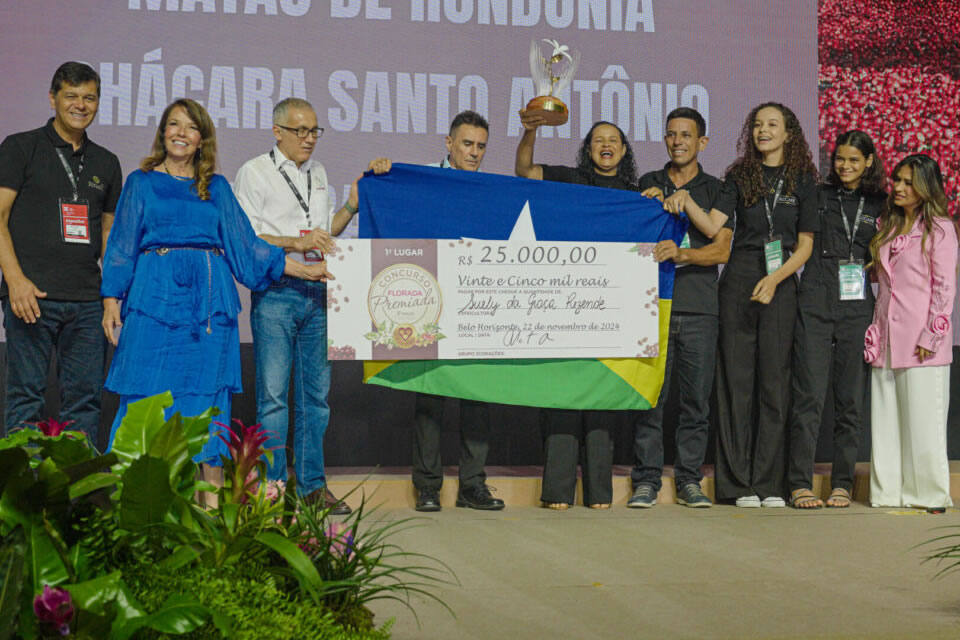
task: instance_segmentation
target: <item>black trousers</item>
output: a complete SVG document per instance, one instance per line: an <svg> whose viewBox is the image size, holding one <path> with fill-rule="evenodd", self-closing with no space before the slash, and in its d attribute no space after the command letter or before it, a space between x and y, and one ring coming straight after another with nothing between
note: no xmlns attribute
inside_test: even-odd
<svg viewBox="0 0 960 640"><path fill-rule="evenodd" d="M735 250L723 272L719 286L719 360L717 370L718 425L716 467L716 498L724 501L746 496L781 497L785 495L785 439L789 405L791 378L790 371L794 329L797 312L797 278L792 276L779 285L771 303L766 305L750 301L752 290L765 273L762 251Z"/></svg>
<svg viewBox="0 0 960 640"><path fill-rule="evenodd" d="M636 413L634 428L634 443L635 463L631 473L633 487L642 484L651 484L657 492L661 489L664 460L663 433L663 417L671 385L676 384L679 389L679 418L675 433L676 453L674 461L675 483L678 490L686 484L699 484L702 478L701 469L708 445L710 404L716 362L718 323L717 316L705 314L676 312L671 315L664 381L656 407Z"/></svg>
<svg viewBox="0 0 960 640"><path fill-rule="evenodd" d="M578 461L582 469L584 505L612 503L612 474L613 452L611 429L614 419L612 411L588 411L545 409L541 411L541 424L544 436L544 468L541 497L542 502L574 504L575 499Z"/></svg>
<svg viewBox="0 0 960 640"><path fill-rule="evenodd" d="M419 490L428 487L439 490L442 485L443 477L441 455L441 438L444 403L447 397L417 393L415 403L415 413L413 431L412 473L414 486ZM484 467L489 447L489 404L463 399L460 403L460 440L459 485L463 490L486 482Z"/></svg>
<svg viewBox="0 0 960 640"><path fill-rule="evenodd" d="M793 405L790 418L788 480L790 491L803 488L811 489L817 442L825 400L829 392L834 402L833 460L831 486L852 491L858 447L864 420L865 402L869 377L869 365L864 362L864 333L872 321L873 307L872 292L868 292L868 299L861 301L840 301L835 265L833 269L820 267L805 274L799 297L799 307L794 342L792 399ZM827 387L831 371L833 383L831 390Z"/></svg>

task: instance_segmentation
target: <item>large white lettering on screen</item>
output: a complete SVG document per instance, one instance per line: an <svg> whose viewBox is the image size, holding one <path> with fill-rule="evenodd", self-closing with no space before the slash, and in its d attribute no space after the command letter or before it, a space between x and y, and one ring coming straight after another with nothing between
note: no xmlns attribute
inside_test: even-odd
<svg viewBox="0 0 960 640"><path fill-rule="evenodd" d="M100 62L99 69L101 80L101 101L98 124L120 126L145 126L157 124L163 110L170 101L183 97L193 98L205 106L217 127L224 126L231 129L269 129L272 125L272 108L275 103L287 97L307 98L305 72L304 68L280 68L279 75L269 67L241 67L213 65L206 72L198 66L190 64L168 67L162 63L162 49L158 48L145 53L135 78L133 63Z"/></svg>
<svg viewBox="0 0 960 640"><path fill-rule="evenodd" d="M679 106L696 108L709 124L709 93L703 85L694 83L681 86L674 83L646 82L629 82L629 74L622 65L609 65L604 69L600 80L578 79L559 98L568 104L575 105L567 123L560 127L544 127L539 134L546 138L555 137L563 139L584 138L596 120L606 120L617 124L632 141L662 141L663 116ZM518 113L535 96L533 82L529 77L513 77L507 127L507 136L519 136L522 130ZM572 124L574 120L578 120L578 132L573 135ZM578 94L579 98L571 102L571 94ZM599 104L599 113L595 108Z"/></svg>
<svg viewBox="0 0 960 640"><path fill-rule="evenodd" d="M365 71L362 82L353 70L337 70L330 74L328 81L328 92L338 106L328 108L327 117L330 125L335 131L346 132L358 129L362 132L407 133L446 133L453 115L466 109L473 109L486 117L488 113L489 92L486 80L478 75L468 75L458 78L456 74L395 72L395 73Z"/></svg>
<svg viewBox="0 0 960 640"><path fill-rule="evenodd" d="M307 14L311 6L311 0L128 0L128 10L135 10L164 11L187 13L195 12L233 14L276 16L281 14L294 17L299 17Z"/></svg>
<svg viewBox="0 0 960 640"><path fill-rule="evenodd" d="M414 22L447 22L457 24L472 22L483 25L526 27L548 26L555 29L563 29L576 25L577 29L587 30L635 32L639 29L646 33L655 33L653 0L410 0L410 20ZM358 6L362 0L347 0Z"/></svg>

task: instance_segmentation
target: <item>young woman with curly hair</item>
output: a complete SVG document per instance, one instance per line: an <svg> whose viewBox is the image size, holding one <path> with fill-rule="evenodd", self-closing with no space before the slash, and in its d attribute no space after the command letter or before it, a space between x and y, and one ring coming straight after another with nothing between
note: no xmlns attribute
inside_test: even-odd
<svg viewBox="0 0 960 640"><path fill-rule="evenodd" d="M873 321L866 331L864 357L873 368L871 378L871 430L872 434L870 502L875 506L943 508L951 505L946 429L950 392L950 365L952 361L951 316L956 289L958 256L958 233L956 223L948 216L940 168L931 157L917 153L904 158L893 170L893 186L883 211L877 232L870 244L870 252L879 287Z"/></svg>
<svg viewBox="0 0 960 640"><path fill-rule="evenodd" d="M120 405L110 433L110 445L130 402L170 390L174 397L173 411L196 416L214 405L221 410L225 422L229 420L231 394L241 392L238 320L240 304L233 278L253 290L263 289L284 274L313 281L328 277L324 262L306 266L286 257L284 251L258 238L224 177L214 173L217 147L213 123L203 107L191 99L180 99L168 106L162 115L150 154L125 181L102 263L103 328L108 340L117 347L104 388L120 395ZM211 437L197 460L217 465L226 448L219 438ZM118 341L114 331L123 325Z"/></svg>
<svg viewBox="0 0 960 640"><path fill-rule="evenodd" d="M821 508L824 502L813 492L813 467L823 408L828 395L834 407L832 491L825 506L842 508L851 505L857 452L863 421L869 369L862 357L863 338L873 315L874 293L865 277L864 265L870 262L869 247L884 205L886 176L872 139L863 131L853 130L838 135L833 149L829 175L819 189L819 231L815 237L813 252L804 269L800 287L793 359L792 405L789 435L788 481L792 505L797 508ZM827 387L832 371L832 388Z"/></svg>
<svg viewBox="0 0 960 640"><path fill-rule="evenodd" d="M816 172L805 136L793 111L781 104L770 102L756 106L746 118L738 144L738 158L728 169L722 193L709 214L688 205L685 209L693 222L711 238L732 215L736 223L730 257L719 282L719 359L717 371L718 425L716 475L716 499L731 501L742 507L785 507L785 439L790 395L792 347L797 310L797 271L811 255L814 233L818 228ZM678 208L670 197L664 204L669 211Z"/></svg>

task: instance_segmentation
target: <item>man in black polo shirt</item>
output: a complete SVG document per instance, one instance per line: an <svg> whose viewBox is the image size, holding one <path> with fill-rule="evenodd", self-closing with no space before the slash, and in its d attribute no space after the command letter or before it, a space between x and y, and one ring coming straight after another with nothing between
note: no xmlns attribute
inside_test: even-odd
<svg viewBox="0 0 960 640"><path fill-rule="evenodd" d="M658 262L674 260L676 269L664 383L656 407L638 414L635 424L635 465L631 473L634 490L626 505L632 508L654 507L660 489L664 458L663 445L663 413L674 371L680 394L680 413L676 436L675 477L678 503L693 507L710 507L711 503L700 487L702 465L707 445L709 426L709 404L715 369L718 329L717 265L726 262L729 256L733 222L731 217L711 241L691 224L679 248L671 239L656 244L654 255ZM705 120L699 112L690 108L677 108L668 115L664 140L670 159L663 169L647 173L640 178L640 188L645 196L667 198L682 190L704 211L710 211L721 190L721 181L703 172L697 160L698 154L708 143Z"/></svg>
<svg viewBox="0 0 960 640"><path fill-rule="evenodd" d="M102 327L99 262L123 182L118 157L88 139L85 132L99 109L100 77L89 65L69 61L56 70L48 96L55 115L40 129L9 135L0 145L0 267L3 277L0 287L7 344L5 431L40 419L50 358L56 348L61 398L60 421L73 421L72 428L85 431L92 443L97 444L106 339Z"/></svg>

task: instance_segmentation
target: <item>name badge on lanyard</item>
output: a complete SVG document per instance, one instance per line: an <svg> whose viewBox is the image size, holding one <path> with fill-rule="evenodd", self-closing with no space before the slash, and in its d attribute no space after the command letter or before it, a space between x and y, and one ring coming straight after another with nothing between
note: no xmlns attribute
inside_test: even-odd
<svg viewBox="0 0 960 640"><path fill-rule="evenodd" d="M861 196L855 217L852 230L844 213L843 208L842 196L838 190L837 195L840 213L844 228L849 244L849 259L838 261L839 297L840 301L865 300L865 292L866 286L864 265L862 260L855 260L853 255L855 238L861 220L865 202L865 197Z"/></svg>
<svg viewBox="0 0 960 640"><path fill-rule="evenodd" d="M296 198L301 208L305 215L307 229L299 229L300 237L304 237L311 232L312 224L310 212L310 201L312 189L312 174L308 169L307 174L307 195L305 200L282 166L276 166L279 172ZM324 259L323 253L316 249L311 249L303 252L304 261L308 263L322 262ZM276 163L274 150L270 149L269 156L274 163Z"/></svg>
<svg viewBox="0 0 960 640"><path fill-rule="evenodd" d="M89 201L79 198L77 175L76 177L59 146L56 150L73 188L72 198L59 198L59 203L61 238L63 242L74 244L91 244L89 212ZM78 174L82 173L84 162L83 156L81 156Z"/></svg>
<svg viewBox="0 0 960 640"><path fill-rule="evenodd" d="M854 300L865 300L865 272L862 260L840 260L838 264L839 288L839 297L841 301Z"/></svg>
<svg viewBox="0 0 960 640"><path fill-rule="evenodd" d="M323 252L318 249L310 249L303 252L305 262L308 263L322 262L325 258ZM300 237L308 236L311 232L311 229L300 229Z"/></svg>
<svg viewBox="0 0 960 640"><path fill-rule="evenodd" d="M768 238L764 243L764 255L767 275L772 274L783 266L783 257L782 236L774 233L773 213L779 200L783 185L783 178L781 177L778 181L776 189L774 193L773 208L772 209L765 195L763 199L768 225Z"/></svg>

